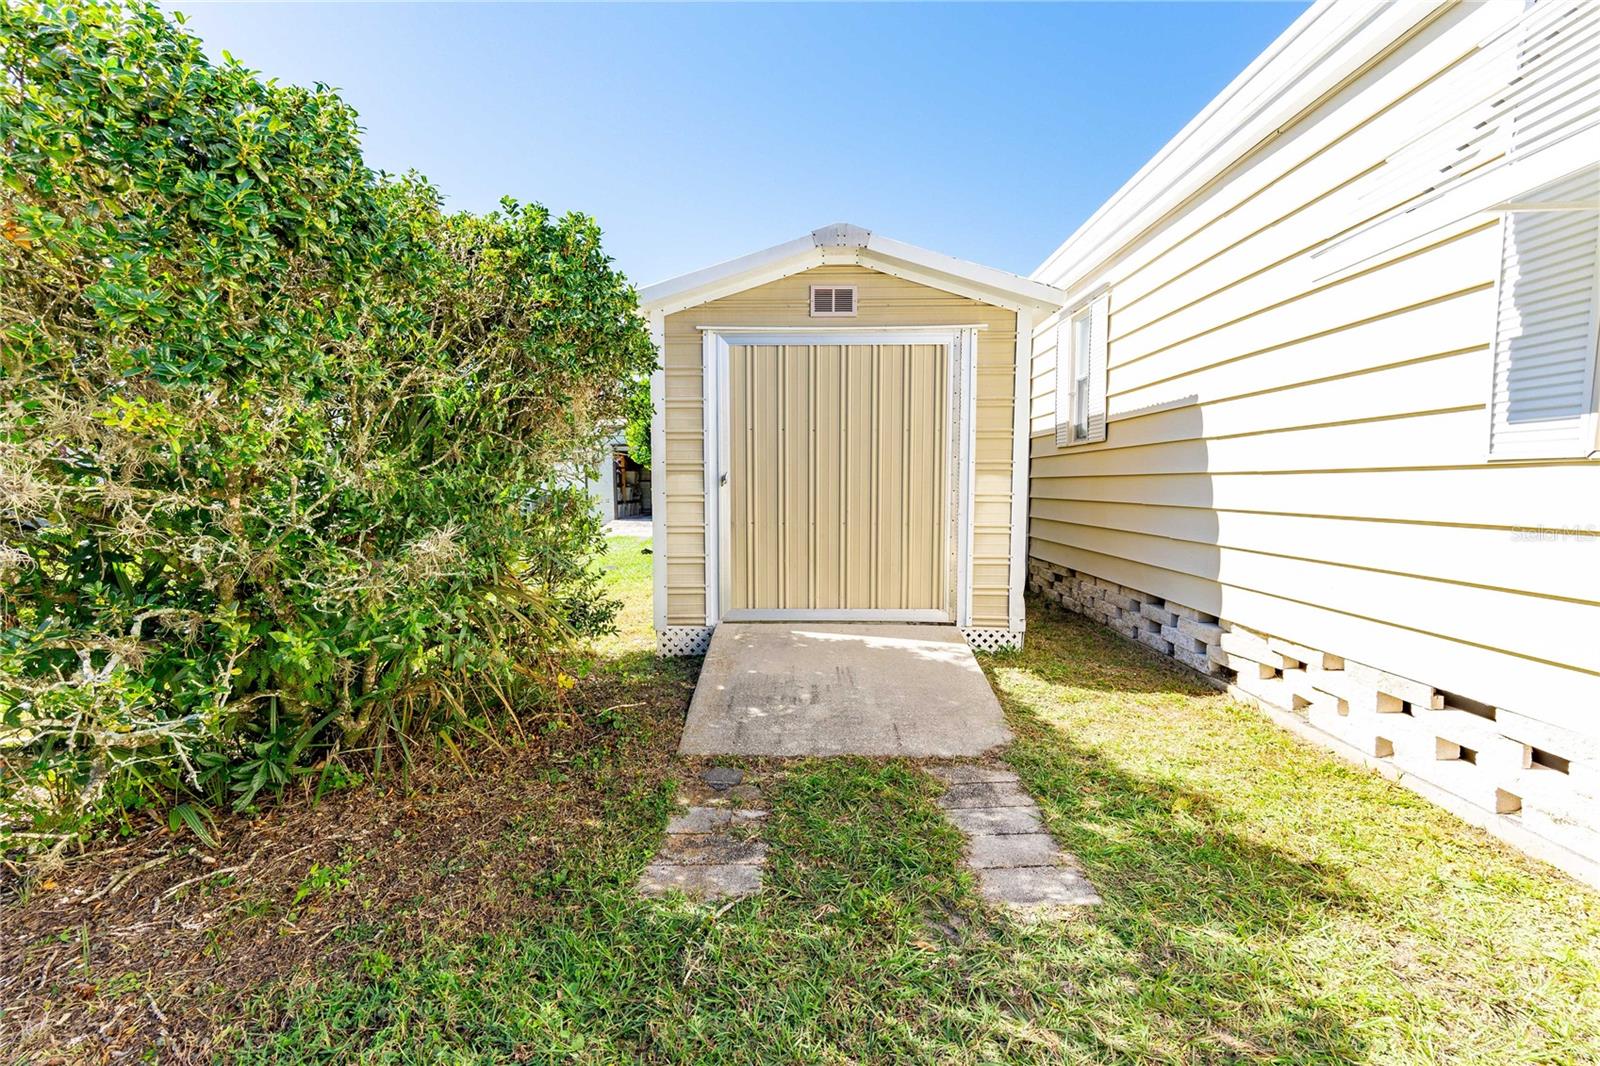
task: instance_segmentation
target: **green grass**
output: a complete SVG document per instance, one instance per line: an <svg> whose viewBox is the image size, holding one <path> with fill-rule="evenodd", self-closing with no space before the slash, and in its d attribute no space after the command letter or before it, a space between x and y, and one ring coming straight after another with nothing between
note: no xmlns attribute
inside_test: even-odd
<svg viewBox="0 0 1600 1066"><path fill-rule="evenodd" d="M1064 844L1080 858L1106 903L1063 921L1023 923L981 906L959 864L960 840L934 809L935 785L913 765L898 761L828 760L765 765L770 861L761 895L720 908L642 901L630 889L669 815L673 765L660 759L614 795L543 880L549 906L540 920L471 940L376 945L345 970L308 975L263 993L237 1034L235 1058L247 1062L913 1062L1585 1062L1600 1056L1600 910L1596 896L1395 787L1305 746L1146 652L1078 619L1036 611L1025 651L986 662L1019 738L1008 754ZM598 651L595 669L682 687L686 668L649 654L649 560L640 541L616 540L608 583L629 602L618 637ZM531 831L570 834L554 822Z"/></svg>

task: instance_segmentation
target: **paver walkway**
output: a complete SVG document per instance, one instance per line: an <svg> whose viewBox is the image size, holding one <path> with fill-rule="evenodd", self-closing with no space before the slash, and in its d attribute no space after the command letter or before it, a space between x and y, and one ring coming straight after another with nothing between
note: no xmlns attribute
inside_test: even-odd
<svg viewBox="0 0 1600 1066"><path fill-rule="evenodd" d="M644 896L662 896L676 890L694 899L709 900L750 896L759 890L767 846L757 836L767 812L759 807L759 788L743 782L744 772L733 768L715 767L702 774L700 782L689 788L689 803L670 820L660 851L642 873L637 890Z"/></svg>
<svg viewBox="0 0 1600 1066"><path fill-rule="evenodd" d="M1023 909L1036 909L1072 905L1094 905L1102 901L1071 855L1063 851L1044 826L1037 804L1021 785L1016 773L973 764L929 767L929 772L947 786L938 803L947 818L968 837L967 863L977 873L981 893L991 901Z"/></svg>

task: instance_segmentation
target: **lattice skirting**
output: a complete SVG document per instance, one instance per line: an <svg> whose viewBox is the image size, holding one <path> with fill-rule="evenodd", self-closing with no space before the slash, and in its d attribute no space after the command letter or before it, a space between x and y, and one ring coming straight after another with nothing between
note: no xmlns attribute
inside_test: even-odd
<svg viewBox="0 0 1600 1066"><path fill-rule="evenodd" d="M1233 694L1277 716L1298 733L1391 776L1470 821L1590 882L1600 881L1600 747L1591 739L1528 715L1494 707L1431 685L1341 657L1336 650L1319 649L1282 635L1266 633L1106 579L1040 560L1030 561L1029 589L1047 600L1095 620L1223 684Z"/></svg>
<svg viewBox="0 0 1600 1066"><path fill-rule="evenodd" d="M1020 650L1023 642L1023 631L997 628L978 628L968 627L961 630L970 647L978 651L993 652L1004 650Z"/></svg>
<svg viewBox="0 0 1600 1066"><path fill-rule="evenodd" d="M704 626L670 626L658 632L658 654L669 657L705 656L715 627Z"/></svg>

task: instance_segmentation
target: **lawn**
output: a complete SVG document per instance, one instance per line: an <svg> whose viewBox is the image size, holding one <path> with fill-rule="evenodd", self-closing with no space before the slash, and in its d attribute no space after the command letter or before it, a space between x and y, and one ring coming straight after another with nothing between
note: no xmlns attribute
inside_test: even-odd
<svg viewBox="0 0 1600 1066"><path fill-rule="evenodd" d="M343 798L337 837L311 868L300 854L276 887L182 888L171 897L188 910L226 913L208 962L161 968L86 945L49 955L58 977L0 1019L0 1039L83 984L106 989L105 1010L59 1007L91 1030L122 1003L162 1005L163 1025L143 1019L129 1037L243 1062L1017 1062L1582 1062L1600 1059L1600 897L1396 787L1299 742L1174 666L1088 622L1045 608L1030 612L1027 651L984 660L1019 739L1004 755L1037 797L1052 830L1080 860L1106 902L1061 920L1021 921L983 906L960 865L960 839L932 805L939 789L916 765L899 760L745 761L770 807L766 885L757 898L715 906L639 900L631 886L659 842L677 780L696 769L671 757L694 666L652 655L646 542L615 539L608 585L627 602L619 635L596 650L575 690L575 743L545 745L540 760L511 749L488 768L418 779L399 828L361 835L380 805ZM257 945L277 962L232 985L220 975L245 958L227 945ZM270 938L317 942L296 956L271 949ZM132 881L136 898L161 898L164 887ZM45 892L19 905L37 926ZM231 848L270 847L250 828Z"/></svg>

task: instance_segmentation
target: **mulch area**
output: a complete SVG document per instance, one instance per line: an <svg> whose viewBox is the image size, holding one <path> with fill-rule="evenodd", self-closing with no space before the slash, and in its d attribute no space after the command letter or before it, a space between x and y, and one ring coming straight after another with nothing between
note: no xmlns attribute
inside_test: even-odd
<svg viewBox="0 0 1600 1066"><path fill-rule="evenodd" d="M304 973L347 965L355 953L378 948L397 959L426 934L459 939L493 931L549 908L552 900L539 875L599 825L609 776L604 766L626 758L628 778L638 782L667 775L692 684L645 679L626 682L601 676L584 681L572 694L576 709L627 705L636 728L613 733L590 726L581 712L557 742L475 747L462 763L444 750L416 760L403 781L395 772L369 785L321 798L290 797L259 816L219 818L220 847L207 849L189 835L175 836L152 814L148 829L124 844L94 847L29 885L0 884L0 1062L76 1063L134 1060L156 1048L161 1062L210 1061L227 1023L261 989ZM618 748L609 761L593 758L596 745Z"/></svg>

